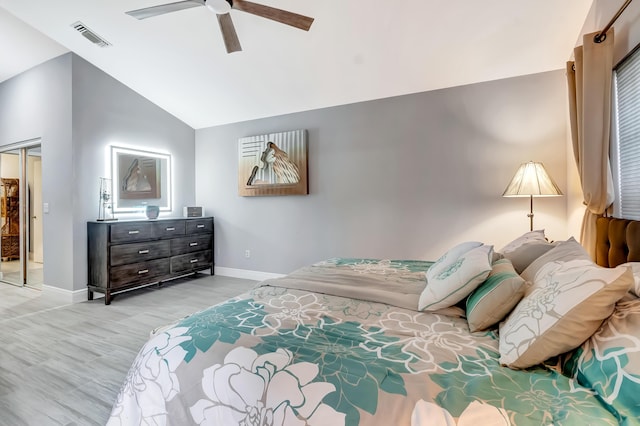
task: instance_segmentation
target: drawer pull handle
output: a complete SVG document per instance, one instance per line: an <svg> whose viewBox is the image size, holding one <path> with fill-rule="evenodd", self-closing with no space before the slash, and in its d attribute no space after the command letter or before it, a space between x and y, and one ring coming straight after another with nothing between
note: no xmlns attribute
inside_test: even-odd
<svg viewBox="0 0 640 426"><path fill-rule="evenodd" d="M198 244L197 242L193 242L188 245L191 247L193 247L198 245Z"/></svg>
<svg viewBox="0 0 640 426"><path fill-rule="evenodd" d="M199 224L198 223L197 228L203 228L206 226L203 224Z"/></svg>
<svg viewBox="0 0 640 426"><path fill-rule="evenodd" d="M145 250L139 250L138 253L141 254L148 254L149 252L149 250L147 249Z"/></svg>
<svg viewBox="0 0 640 426"><path fill-rule="evenodd" d="M166 231L174 231L175 229L175 227L168 227L167 226Z"/></svg>
<svg viewBox="0 0 640 426"><path fill-rule="evenodd" d="M197 263L198 261L198 259L193 259L189 262L192 263Z"/></svg>
<svg viewBox="0 0 640 426"><path fill-rule="evenodd" d="M140 275L145 274L149 272L148 269L146 269L138 271L139 276Z"/></svg>
<svg viewBox="0 0 640 426"><path fill-rule="evenodd" d="M139 234L140 231L138 230L130 230L132 231L128 231L128 234L132 235L133 234Z"/></svg>

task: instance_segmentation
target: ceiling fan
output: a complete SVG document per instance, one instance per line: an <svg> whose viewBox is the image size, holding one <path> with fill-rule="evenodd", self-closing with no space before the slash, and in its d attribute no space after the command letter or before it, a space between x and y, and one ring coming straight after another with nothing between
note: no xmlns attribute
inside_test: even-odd
<svg viewBox="0 0 640 426"><path fill-rule="evenodd" d="M242 50L229 11L233 9L245 12L308 31L314 19L305 16L268 6L263 5L244 0L186 0L125 12L129 15L140 20L160 15L194 7L205 6L216 14L222 34L227 52L230 53Z"/></svg>

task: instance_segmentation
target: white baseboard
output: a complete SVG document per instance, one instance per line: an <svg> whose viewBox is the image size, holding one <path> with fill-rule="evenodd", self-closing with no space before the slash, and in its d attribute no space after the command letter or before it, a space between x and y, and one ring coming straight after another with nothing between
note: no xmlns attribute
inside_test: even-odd
<svg viewBox="0 0 640 426"><path fill-rule="evenodd" d="M68 303L77 303L82 302L87 300L87 289L75 290L73 291L47 285L43 285L42 288L43 293L45 293L49 296L59 297L60 298Z"/></svg>
<svg viewBox="0 0 640 426"><path fill-rule="evenodd" d="M267 279L283 277L286 274L280 274L249 270L223 267L219 267L215 266L215 273L217 275L238 278L258 281L262 281ZM49 296L58 297L63 301L69 303L78 303L87 301L87 288L71 291L48 285L43 285L41 290ZM94 292L94 300L105 296L103 294L98 292Z"/></svg>
<svg viewBox="0 0 640 426"><path fill-rule="evenodd" d="M215 266L214 270L216 275L226 276L230 277L260 281L273 278L279 278L285 276L285 274L280 274L249 270L232 268L222 267Z"/></svg>

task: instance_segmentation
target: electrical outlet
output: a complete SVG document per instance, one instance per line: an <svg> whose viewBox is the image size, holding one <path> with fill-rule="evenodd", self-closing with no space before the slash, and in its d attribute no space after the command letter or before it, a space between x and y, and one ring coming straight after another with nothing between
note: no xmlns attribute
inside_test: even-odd
<svg viewBox="0 0 640 426"><path fill-rule="evenodd" d="M249 258L251 257L251 253L250 250L246 249L248 250L245 250L245 258Z"/></svg>

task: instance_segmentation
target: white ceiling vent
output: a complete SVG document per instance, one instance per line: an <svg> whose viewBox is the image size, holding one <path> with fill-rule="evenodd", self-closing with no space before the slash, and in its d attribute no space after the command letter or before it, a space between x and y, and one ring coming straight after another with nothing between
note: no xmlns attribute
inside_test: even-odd
<svg viewBox="0 0 640 426"><path fill-rule="evenodd" d="M110 43L90 29L80 21L78 21L70 25L87 39L93 43L101 47L108 47L112 45Z"/></svg>

